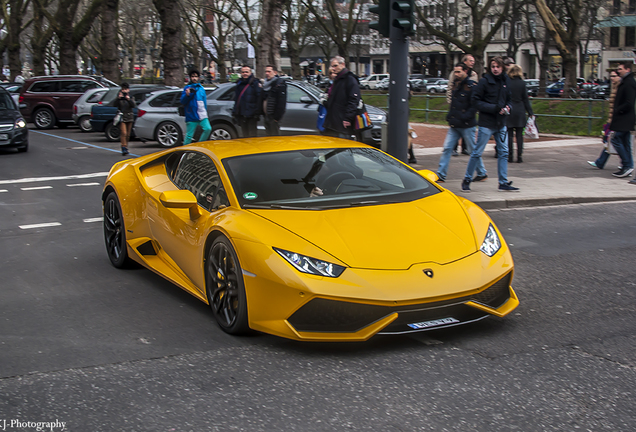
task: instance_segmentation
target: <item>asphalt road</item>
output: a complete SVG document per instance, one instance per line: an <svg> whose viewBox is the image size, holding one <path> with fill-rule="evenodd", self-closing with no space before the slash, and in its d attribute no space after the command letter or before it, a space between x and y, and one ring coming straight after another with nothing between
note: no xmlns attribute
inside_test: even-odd
<svg viewBox="0 0 636 432"><path fill-rule="evenodd" d="M522 304L506 319L490 318L472 325L408 336L379 337L357 344L303 344L266 335L237 338L224 334L216 325L207 306L145 269L119 271L110 265L103 245L100 196L105 174L120 157L117 143L107 143L100 134L86 134L72 128L41 133L32 130L29 153L0 152L0 248L3 266L0 287L0 431L36 431L38 422L49 430L92 431L331 431L338 430L409 431L632 431L636 422L636 300L634 255L636 251L636 202L517 209L490 212L512 249L516 267L514 283ZM132 153L144 154L160 149L154 143L131 143Z"/></svg>

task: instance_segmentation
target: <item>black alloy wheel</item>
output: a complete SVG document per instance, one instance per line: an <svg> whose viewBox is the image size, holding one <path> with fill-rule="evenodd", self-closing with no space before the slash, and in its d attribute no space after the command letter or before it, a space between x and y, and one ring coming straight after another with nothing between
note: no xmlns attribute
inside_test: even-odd
<svg viewBox="0 0 636 432"><path fill-rule="evenodd" d="M51 109L47 108L40 108L34 113L33 118L33 122L37 129L51 129L55 125L56 121L55 115Z"/></svg>
<svg viewBox="0 0 636 432"><path fill-rule="evenodd" d="M113 122L109 122L106 126L104 131L106 139L110 142L113 142L120 141L121 131L120 126L118 125L114 125Z"/></svg>
<svg viewBox="0 0 636 432"><path fill-rule="evenodd" d="M105 243L109 259L116 268L124 268L130 265L132 262L127 253L126 238L123 216L118 198L115 192L111 192L104 202L104 207L103 222Z"/></svg>
<svg viewBox="0 0 636 432"><path fill-rule="evenodd" d="M226 237L220 236L214 240L206 261L206 286L208 301L218 324L226 333L236 335L249 333L247 306L242 271L236 254L230 242Z"/></svg>

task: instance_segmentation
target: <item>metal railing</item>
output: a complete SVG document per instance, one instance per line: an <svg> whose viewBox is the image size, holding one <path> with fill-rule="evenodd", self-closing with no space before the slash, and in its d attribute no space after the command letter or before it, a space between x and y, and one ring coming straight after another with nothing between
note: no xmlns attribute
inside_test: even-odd
<svg viewBox="0 0 636 432"><path fill-rule="evenodd" d="M563 115L547 114L539 114L535 113L535 117L549 117L573 119L587 119L588 123L588 135L592 135L592 121L605 118L605 104L602 104L602 108L601 116L594 116L592 106L593 103L602 103L606 101L603 99L579 98L566 98L532 97L531 100L545 100L556 101L560 100L564 101L579 101L588 103L588 115L586 116ZM417 98L426 98L426 103L425 108L410 108L411 111L421 111L425 112L425 122L429 123L429 113L447 113L449 110L430 109L430 100L436 98L444 98L447 96L443 95L419 94L415 93L412 97ZM384 108L388 113L388 93L387 96L387 104Z"/></svg>

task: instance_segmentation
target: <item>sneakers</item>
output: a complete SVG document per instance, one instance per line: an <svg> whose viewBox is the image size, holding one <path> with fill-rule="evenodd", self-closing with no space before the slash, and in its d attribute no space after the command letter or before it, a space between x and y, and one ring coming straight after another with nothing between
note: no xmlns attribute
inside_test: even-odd
<svg viewBox="0 0 636 432"><path fill-rule="evenodd" d="M499 187L499 191L510 191L514 192L515 191L519 191L519 188L518 188L511 186L512 182L513 181L508 181L510 182L500 184Z"/></svg>
<svg viewBox="0 0 636 432"><path fill-rule="evenodd" d="M410 164L415 164L417 163L417 159L414 157L409 157L408 162Z"/></svg>
<svg viewBox="0 0 636 432"><path fill-rule="evenodd" d="M633 179L631 180L627 183L632 184L636 185L636 179Z"/></svg>
<svg viewBox="0 0 636 432"><path fill-rule="evenodd" d="M438 179L436 182L439 183L443 183L445 182L445 178L442 177L438 174L437 173Z"/></svg>
<svg viewBox="0 0 636 432"><path fill-rule="evenodd" d="M472 180L473 182L477 182L486 180L489 177L486 175L476 175Z"/></svg>
<svg viewBox="0 0 636 432"><path fill-rule="evenodd" d="M462 182L461 186L463 192L470 192L470 179L466 179L466 177Z"/></svg>
<svg viewBox="0 0 636 432"><path fill-rule="evenodd" d="M617 172L612 174L613 176L621 178L631 176L634 170L633 168L625 168L627 169L622 169Z"/></svg>
<svg viewBox="0 0 636 432"><path fill-rule="evenodd" d="M452 155L453 156L459 156L459 152L458 154L457 150L453 150Z"/></svg>
<svg viewBox="0 0 636 432"><path fill-rule="evenodd" d="M129 153L128 148L123 146L121 148L121 152L123 156L128 155Z"/></svg>
<svg viewBox="0 0 636 432"><path fill-rule="evenodd" d="M600 169L597 165L595 161L587 161L587 163L591 166L595 168L599 168Z"/></svg>

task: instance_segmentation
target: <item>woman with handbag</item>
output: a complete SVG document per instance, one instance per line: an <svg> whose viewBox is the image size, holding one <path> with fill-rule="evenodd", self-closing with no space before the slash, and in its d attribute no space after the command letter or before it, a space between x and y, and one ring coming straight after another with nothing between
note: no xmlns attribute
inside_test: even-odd
<svg viewBox="0 0 636 432"><path fill-rule="evenodd" d="M608 128L612 120L614 104L617 88L621 80L616 70L610 70L610 84L609 111L608 120L603 129L603 142L604 146L598 158L594 161L587 161L591 166L599 169L603 169L611 153L612 147L610 136L613 132Z"/></svg>
<svg viewBox="0 0 636 432"><path fill-rule="evenodd" d="M521 67L517 65L512 65L508 72L509 80L509 87L511 95L511 112L507 119L506 123L508 130L508 161L513 162L514 139L516 136L517 148L517 163L523 162L522 156L523 150L523 132L526 125L526 111L531 118L534 114L527 93L526 83L523 79L523 73Z"/></svg>
<svg viewBox="0 0 636 432"><path fill-rule="evenodd" d="M130 135L134 121L134 114L133 110L136 106L134 99L130 97L130 88L129 83L125 82L121 84L121 89L114 104L118 108L118 112L117 116L120 116L119 126L120 124L120 138L122 155L129 155L128 144Z"/></svg>

